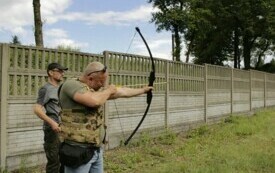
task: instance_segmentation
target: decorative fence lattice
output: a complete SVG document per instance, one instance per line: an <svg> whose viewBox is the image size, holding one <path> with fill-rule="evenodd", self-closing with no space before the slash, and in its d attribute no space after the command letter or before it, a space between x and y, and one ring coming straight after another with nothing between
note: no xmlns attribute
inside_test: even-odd
<svg viewBox="0 0 275 173"><path fill-rule="evenodd" d="M57 62L69 68L64 78L75 77L79 76L88 63L94 61L99 61L107 65L109 72L109 83L115 84L119 86L140 87L148 84L148 76L151 69L151 61L148 57L137 55L106 51L101 54L95 54L76 52L71 52L25 46L20 46L5 44L0 44L1 103L1 114L0 118L1 156L0 165L9 170L18 169L23 159L27 167L45 163L43 147L42 121L32 113L32 106L35 102L39 88L47 81L46 66L52 62ZM139 132L145 131L156 133L168 128L178 132L185 130L197 124L213 122L228 114L251 111L253 109L275 105L275 75L256 71L247 71L211 65L202 66L159 59L155 59L156 79L153 92L154 96L150 110ZM124 141L136 126L145 111L146 103L146 95L139 97L109 101L105 106L105 114L108 127L108 135L109 143L107 148L114 148Z"/></svg>

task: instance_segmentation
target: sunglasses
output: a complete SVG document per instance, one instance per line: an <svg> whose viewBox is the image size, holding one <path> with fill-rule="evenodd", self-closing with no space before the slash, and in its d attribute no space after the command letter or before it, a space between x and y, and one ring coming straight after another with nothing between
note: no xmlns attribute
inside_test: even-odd
<svg viewBox="0 0 275 173"><path fill-rule="evenodd" d="M88 76L94 73L102 72L105 73L107 69L107 66L103 66L105 67L101 70L95 71L89 73Z"/></svg>
<svg viewBox="0 0 275 173"><path fill-rule="evenodd" d="M64 73L66 71L58 69L54 69L50 71L60 72L58 73Z"/></svg>

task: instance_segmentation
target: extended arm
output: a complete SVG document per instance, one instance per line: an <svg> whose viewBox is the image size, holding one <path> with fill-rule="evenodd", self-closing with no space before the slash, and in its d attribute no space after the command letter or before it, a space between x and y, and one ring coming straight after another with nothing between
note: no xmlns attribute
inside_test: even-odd
<svg viewBox="0 0 275 173"><path fill-rule="evenodd" d="M149 91L153 89L154 88L150 86L146 86L142 88L126 88L128 87L117 88L117 92L110 96L109 99L126 98L137 96L148 92Z"/></svg>
<svg viewBox="0 0 275 173"><path fill-rule="evenodd" d="M118 91L114 85L110 85L110 86L101 91L97 91L93 92L89 91L82 93L84 92L76 92L73 97L74 100L79 103L85 105L89 107L97 107L104 104L110 97L112 95Z"/></svg>

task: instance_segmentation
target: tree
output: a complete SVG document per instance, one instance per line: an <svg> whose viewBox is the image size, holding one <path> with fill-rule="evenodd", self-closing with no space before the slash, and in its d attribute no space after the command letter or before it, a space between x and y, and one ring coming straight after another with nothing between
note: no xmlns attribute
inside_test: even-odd
<svg viewBox="0 0 275 173"><path fill-rule="evenodd" d="M243 58L245 67L245 69L250 69L252 60L256 55L258 64L260 63L262 58L270 50L274 49L274 23L275 19L274 10L274 0L238 0L234 1L228 0L222 0L218 1L212 0L207 0L203 1L197 0L192 0L190 4L190 13L194 17L188 17L189 23L185 37L191 44L192 52L195 56L195 63L200 63L198 64L207 63L222 64L223 61L233 59L235 68L240 68L240 59Z"/></svg>
<svg viewBox="0 0 275 173"><path fill-rule="evenodd" d="M188 27L187 31L185 35L185 39L191 43L188 47L192 47L190 51L195 56L194 63L199 64L207 63L212 64L219 65L223 65L223 61L228 60L228 53L231 48L230 44L231 38L231 30L228 29L228 25L231 25L227 21L226 13L223 7L224 4L220 1L207 0L205 1L193 0L190 6L190 11L189 18Z"/></svg>
<svg viewBox="0 0 275 173"><path fill-rule="evenodd" d="M258 60L255 66L259 66L262 60L262 57L266 55L264 54L274 47L274 22L275 18L274 11L274 0L242 0L244 1L239 0L240 9L236 12L240 21L240 35L242 40L242 44L244 63L245 69L250 69L254 58Z"/></svg>
<svg viewBox="0 0 275 173"><path fill-rule="evenodd" d="M57 48L58 50L69 51L80 52L80 48L79 47L75 47L68 45L58 45Z"/></svg>
<svg viewBox="0 0 275 173"><path fill-rule="evenodd" d="M42 25L40 9L40 0L33 0L34 19L34 30L35 42L37 47L43 47L43 38Z"/></svg>
<svg viewBox="0 0 275 173"><path fill-rule="evenodd" d="M157 27L157 31L159 32L162 30L171 31L174 36L175 44L175 50L172 50L173 57L176 57L176 61L180 61L181 47L181 35L186 27L185 19L186 17L186 10L188 6L188 3L184 0L149 0L149 3L152 3L154 8L155 7L159 9L159 11L153 13L151 22L154 22Z"/></svg>
<svg viewBox="0 0 275 173"><path fill-rule="evenodd" d="M149 0L156 7L160 10L154 13L152 20L157 25L157 31L164 30L175 32L176 51L175 53L178 58L181 46L181 37L182 35L187 46L186 57L187 63L190 55L194 56L194 62L200 64L207 63L219 65L223 65L225 61L234 61L234 68L241 68L241 58L244 62L245 69L249 69L255 66L260 66L264 57L271 52L275 50L275 0L218 0L168 0Z"/></svg>
<svg viewBox="0 0 275 173"><path fill-rule="evenodd" d="M11 44L21 45L21 41L19 39L17 35L13 35L15 36L12 36L12 40Z"/></svg>
<svg viewBox="0 0 275 173"><path fill-rule="evenodd" d="M263 65L256 69L258 70L267 72L271 73L275 73L275 60L273 59L274 60L270 60L272 61Z"/></svg>

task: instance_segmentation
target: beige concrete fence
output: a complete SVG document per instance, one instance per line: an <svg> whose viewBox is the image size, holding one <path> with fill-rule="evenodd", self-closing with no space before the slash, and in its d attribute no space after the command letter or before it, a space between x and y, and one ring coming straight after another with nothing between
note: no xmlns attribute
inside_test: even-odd
<svg viewBox="0 0 275 173"><path fill-rule="evenodd" d="M58 62L70 69L65 73L66 78L77 77L89 62L99 61L107 65L110 73L110 83L121 86L138 87L148 84L148 76L151 69L151 62L149 58L144 56L107 51L102 54L95 54L63 51L25 46L19 46L7 44L0 44L1 106L0 118L1 156L0 163L1 167L10 170L18 169L22 163L27 167L45 164L45 155L43 149L42 121L33 114L32 107L36 100L38 90L47 80L46 67L49 62ZM155 134L169 128L177 132L184 131L197 125L215 122L228 115L243 112L248 112L258 108L262 108L275 105L275 75L256 71L246 71L211 65L201 66L176 62L155 58L156 72L155 88L151 107L146 118L140 128L136 137L142 132L151 132ZM108 149L116 147L129 136L140 120L146 108L146 95L139 97L109 101L105 106L105 112L109 144L105 147Z"/></svg>

